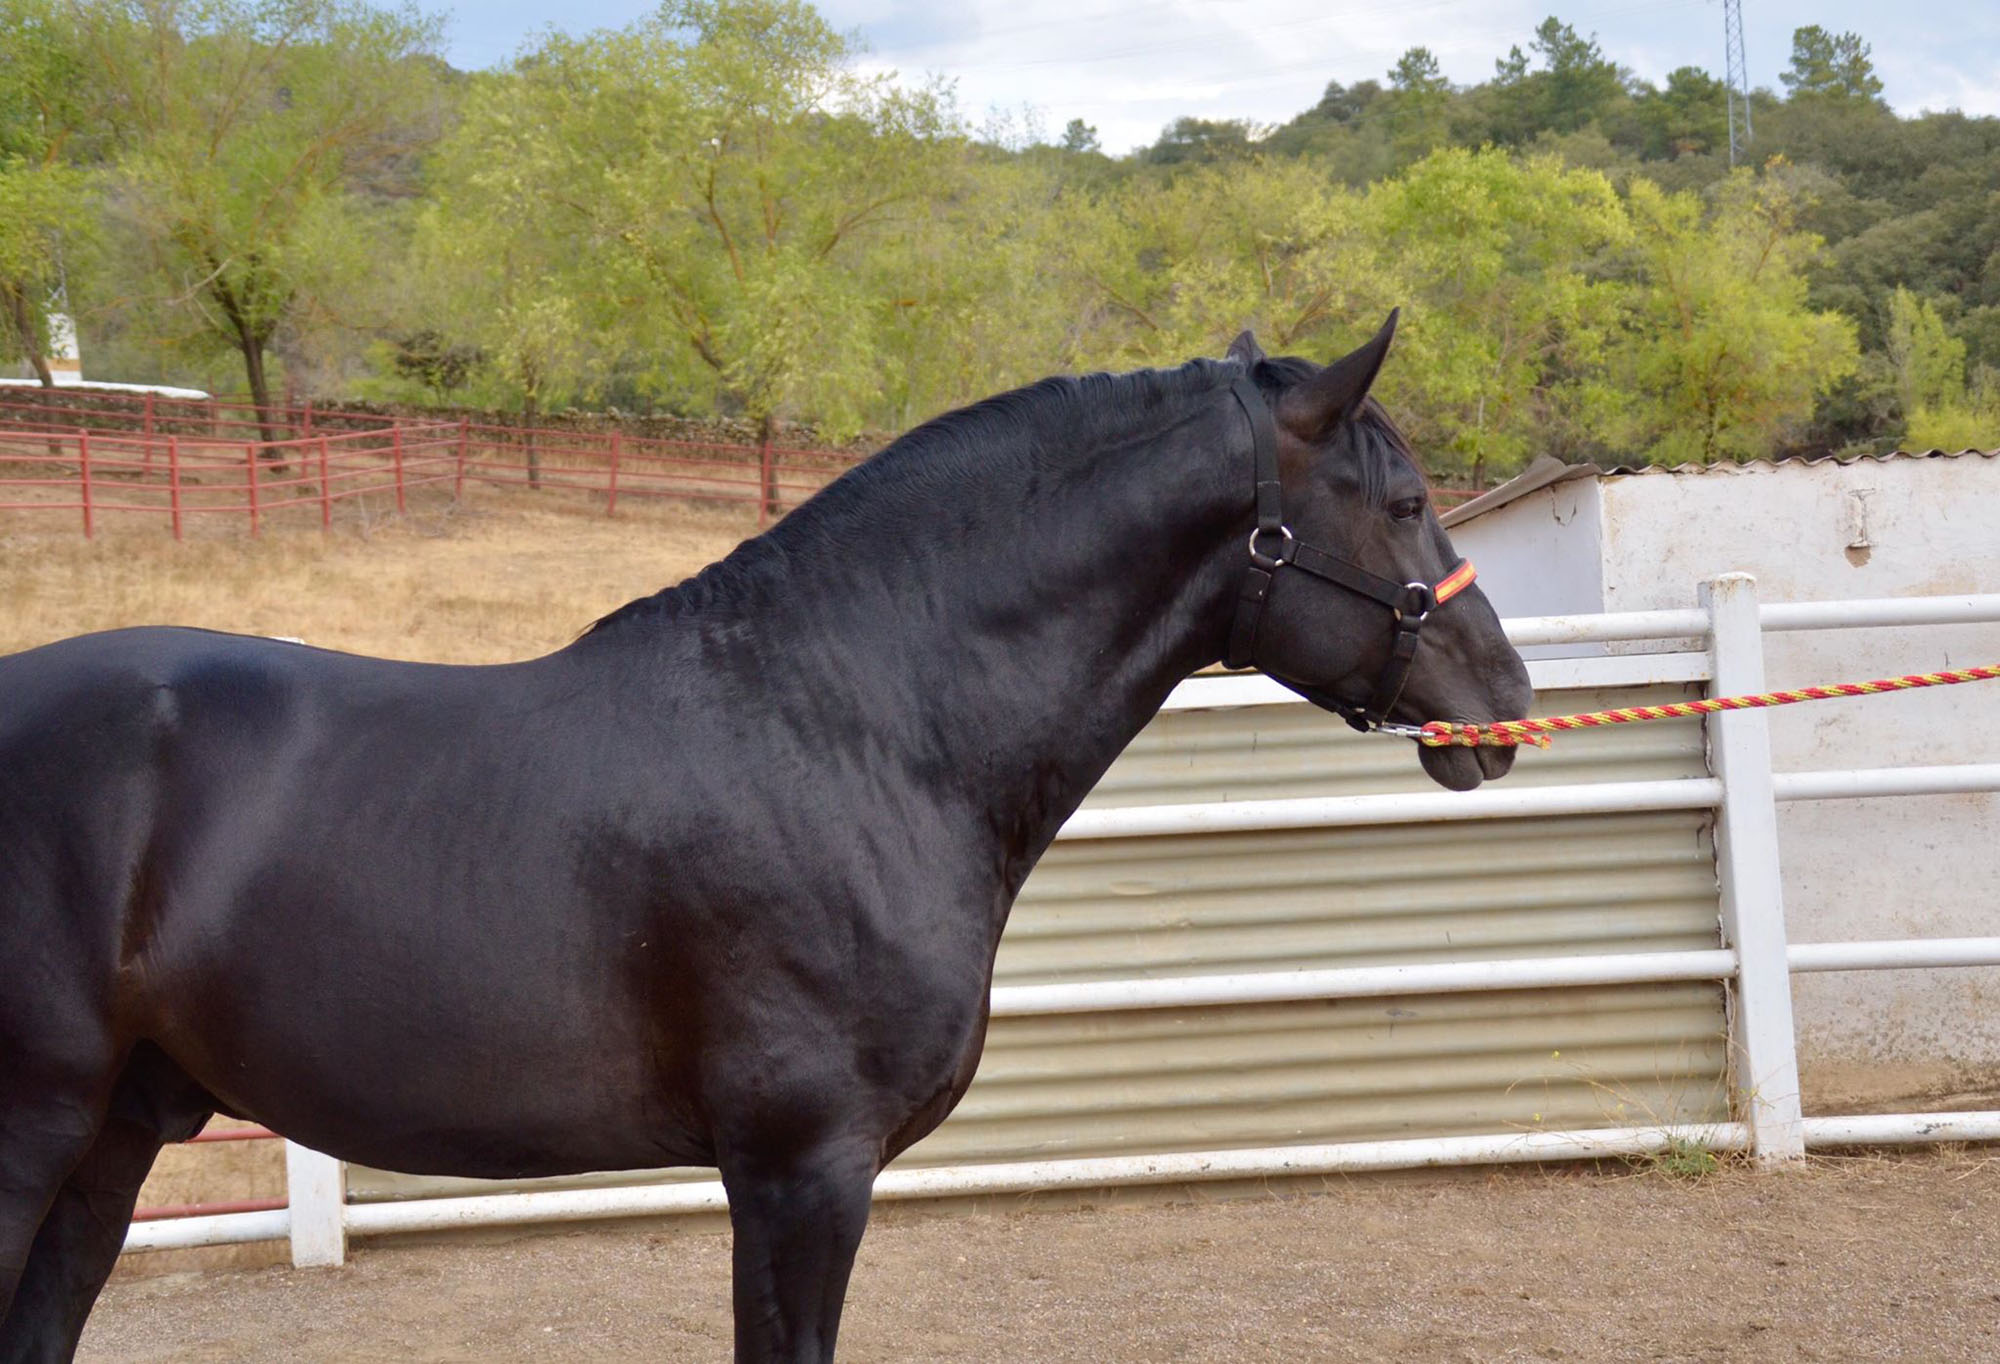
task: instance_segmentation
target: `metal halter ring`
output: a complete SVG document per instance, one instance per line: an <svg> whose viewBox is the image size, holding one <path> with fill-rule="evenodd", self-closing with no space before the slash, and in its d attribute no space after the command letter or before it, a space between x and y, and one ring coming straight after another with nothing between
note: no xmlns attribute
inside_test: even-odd
<svg viewBox="0 0 2000 1364"><path fill-rule="evenodd" d="M1433 587L1426 583L1414 581L1405 584L1405 589L1419 605L1413 608L1406 604L1395 608L1398 619L1411 618L1420 624L1439 604Z"/></svg>
<svg viewBox="0 0 2000 1364"><path fill-rule="evenodd" d="M1265 527L1258 527L1251 532L1248 543L1249 556L1253 565L1268 572L1282 566L1290 558L1290 548L1296 541L1290 526L1280 524L1274 531ZM1261 552L1259 548L1259 538L1275 532L1281 539L1281 546L1278 555L1274 557Z"/></svg>

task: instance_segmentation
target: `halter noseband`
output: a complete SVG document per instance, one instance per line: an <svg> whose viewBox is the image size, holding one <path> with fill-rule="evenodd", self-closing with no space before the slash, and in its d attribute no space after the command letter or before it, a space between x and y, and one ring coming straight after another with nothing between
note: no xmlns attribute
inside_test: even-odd
<svg viewBox="0 0 2000 1364"><path fill-rule="evenodd" d="M1474 581L1476 573L1471 561L1464 561L1434 586L1420 582L1398 584L1297 539L1283 518L1275 426L1271 410L1252 380L1246 374L1233 380L1230 390L1250 422L1253 434L1256 524L1248 542L1249 560L1232 627L1225 665L1233 669L1255 666L1259 626L1278 570L1289 566L1383 604L1393 613L1395 634L1388 661L1366 706L1357 706L1328 693L1270 674L1306 698L1337 712L1358 731L1384 730L1384 719L1407 683L1427 615Z"/></svg>

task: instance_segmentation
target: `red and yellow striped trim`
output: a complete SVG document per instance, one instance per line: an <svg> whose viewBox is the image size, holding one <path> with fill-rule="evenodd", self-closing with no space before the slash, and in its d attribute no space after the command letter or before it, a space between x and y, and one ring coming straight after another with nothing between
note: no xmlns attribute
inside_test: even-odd
<svg viewBox="0 0 2000 1364"><path fill-rule="evenodd" d="M2000 678L2000 664L1861 682L1710 699L1478 725L1436 721L1423 725L1419 741L1427 746L1550 746L1550 733L1639 721L1682 717L1723 711L1777 706L1806 701L1866 695Z"/></svg>
<svg viewBox="0 0 2000 1364"><path fill-rule="evenodd" d="M1465 560L1455 569L1437 584L1434 590L1434 601L1440 605L1473 583L1476 577L1476 571L1471 560Z"/></svg>

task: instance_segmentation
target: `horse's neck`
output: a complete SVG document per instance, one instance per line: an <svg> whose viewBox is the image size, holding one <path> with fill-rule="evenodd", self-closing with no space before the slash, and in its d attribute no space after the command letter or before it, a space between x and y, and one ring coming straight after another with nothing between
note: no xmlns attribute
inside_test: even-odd
<svg viewBox="0 0 2000 1364"><path fill-rule="evenodd" d="M1060 826L1183 677L1218 657L1236 589L1235 527L1247 519L1251 490L1247 430L1225 394L1200 401L1188 418L1149 442L1082 453L1074 478L1036 480L1037 491L995 490L997 506L978 534L930 550L904 587L946 607L913 611L903 601L900 622L911 627L897 658L880 660L906 678L905 699L922 714L925 740L948 751L925 755L935 780L974 802L1001 839L1015 885Z"/></svg>
<svg viewBox="0 0 2000 1364"><path fill-rule="evenodd" d="M997 853L1013 889L1070 813L1183 677L1221 654L1252 495L1248 428L1223 389L1185 398L1180 413L1154 414L1147 438L1113 439L1038 468L1020 451L995 450L955 487L916 477L874 499L827 497L798 510L793 523L655 601L625 626L671 622L671 636L696 649L735 695L754 687L769 722L797 731L834 766L847 762L968 815L999 840ZM621 629L601 644L646 647L647 630Z"/></svg>

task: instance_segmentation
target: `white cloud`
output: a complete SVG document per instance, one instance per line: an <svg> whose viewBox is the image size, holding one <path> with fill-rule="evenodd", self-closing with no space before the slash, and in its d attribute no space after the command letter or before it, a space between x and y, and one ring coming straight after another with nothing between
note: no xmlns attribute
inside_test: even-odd
<svg viewBox="0 0 2000 1364"><path fill-rule="evenodd" d="M1970 116L2000 116L2000 68L1982 76L1956 71L1935 72L1927 90L1920 90L1915 101L1922 108L1933 111L1956 110Z"/></svg>
<svg viewBox="0 0 2000 1364"><path fill-rule="evenodd" d="M1595 34L1606 56L1656 83L1677 66L1693 65L1722 74L1722 7L1710 0L1395 0L872 0L818 0L821 13L842 30L858 30L872 49L866 65L917 82L935 73L955 82L962 107L977 121L990 109L1037 109L1042 126L1056 130L1074 116L1096 125L1107 151L1152 143L1164 125L1182 114L1278 124L1316 103L1328 81L1381 80L1409 46L1429 46L1449 78L1462 85L1486 80L1511 44L1528 49L1536 25L1552 11L1583 34ZM1809 24L1859 33L1870 43L1890 101L1901 113L1954 106L1975 114L2000 114L2000 8L1990 0L1934 0L1919 9L1885 12L1875 0L1757 0L1744 11L1751 81L1777 91L1795 27ZM484 64L547 23L582 28L628 22L653 7L645 0L505 0L454 34L453 57Z"/></svg>
<svg viewBox="0 0 2000 1364"><path fill-rule="evenodd" d="M1328 81L1382 80L1399 55L1412 46L1429 46L1449 78L1462 85L1484 81L1512 44L1528 50L1535 26L1552 10L1581 33L1595 35L1605 55L1657 84L1674 68L1689 64L1722 74L1722 10L1711 0L1592 0L1562 8L1543 0L1261 0L1249 4L1185 0L969 0L942 19L934 8L922 42L899 42L917 8L905 0L823 0L822 9L839 24L861 24L881 65L913 74L935 72L955 81L963 106L972 111L1033 105L1050 128L1079 116L1098 126L1107 151L1151 143L1165 123L1182 114L1278 124L1316 103ZM1904 113L1954 104L1968 112L2000 113L2000 33L1985 0L1938 0L1926 9L1926 24L1887 23L1873 0L1762 0L1746 14L1751 84L1774 89L1788 60L1792 29L1808 24L1858 32L1870 42L1891 103ZM879 31L864 16L887 13Z"/></svg>

